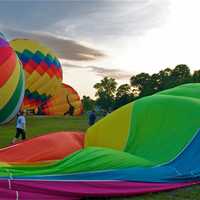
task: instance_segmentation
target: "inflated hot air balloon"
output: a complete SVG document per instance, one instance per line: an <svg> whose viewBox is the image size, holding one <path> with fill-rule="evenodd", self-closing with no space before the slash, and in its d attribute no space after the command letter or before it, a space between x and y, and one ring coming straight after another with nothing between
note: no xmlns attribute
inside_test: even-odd
<svg viewBox="0 0 200 200"><path fill-rule="evenodd" d="M1 35L0 33L0 124L6 123L14 117L18 111L20 107L23 100L24 94L24 75L22 66L15 52L6 40L2 33Z"/></svg>
<svg viewBox="0 0 200 200"><path fill-rule="evenodd" d="M76 116L82 114L83 110L82 103L78 94L72 87L68 85L63 83L57 89L55 95L53 95L50 99L46 101L46 103L42 105L41 110L42 114L49 115L63 115L68 114Z"/></svg>
<svg viewBox="0 0 200 200"><path fill-rule="evenodd" d="M55 52L48 48L44 45L36 41L27 39L16 39L9 42L14 49L22 62L25 73L26 86L25 95L22 107L22 109L37 109L39 105L40 105L46 101L55 94L56 88L61 84L62 80L62 72L61 65L59 61Z"/></svg>
<svg viewBox="0 0 200 200"><path fill-rule="evenodd" d="M83 107L82 103L80 99L80 97L76 90L70 86L64 83L62 84L65 89L67 92L67 96L68 102L71 108L73 108L72 111L72 115L77 116L81 115L83 111Z"/></svg>
<svg viewBox="0 0 200 200"><path fill-rule="evenodd" d="M45 102L47 103L42 104L41 107L41 114L48 115L64 115L69 110L70 106L67 99L67 94L65 89L61 83L60 87L57 88L55 95L53 95L50 99Z"/></svg>

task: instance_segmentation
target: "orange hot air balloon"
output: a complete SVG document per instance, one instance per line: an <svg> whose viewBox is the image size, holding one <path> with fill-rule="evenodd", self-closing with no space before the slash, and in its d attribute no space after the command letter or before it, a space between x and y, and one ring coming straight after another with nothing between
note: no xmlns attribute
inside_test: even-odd
<svg viewBox="0 0 200 200"><path fill-rule="evenodd" d="M68 85L63 83L58 87L54 96L53 96L43 104L41 108L41 112L46 115L62 115L69 114L75 116L81 115L83 111L83 108L82 103L78 94L72 87Z"/></svg>
<svg viewBox="0 0 200 200"><path fill-rule="evenodd" d="M68 85L64 83L62 84L64 88L65 88L67 92L67 96L69 104L73 109L72 115L77 116L81 115L83 112L83 106L79 95L75 89Z"/></svg>

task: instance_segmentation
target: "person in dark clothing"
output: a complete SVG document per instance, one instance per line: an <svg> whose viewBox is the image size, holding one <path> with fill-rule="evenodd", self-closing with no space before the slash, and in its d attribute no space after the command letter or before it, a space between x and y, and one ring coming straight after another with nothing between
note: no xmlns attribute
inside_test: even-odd
<svg viewBox="0 0 200 200"><path fill-rule="evenodd" d="M91 113L90 111L89 118L89 126L91 126L95 123L96 119L96 114L94 110L93 109Z"/></svg>

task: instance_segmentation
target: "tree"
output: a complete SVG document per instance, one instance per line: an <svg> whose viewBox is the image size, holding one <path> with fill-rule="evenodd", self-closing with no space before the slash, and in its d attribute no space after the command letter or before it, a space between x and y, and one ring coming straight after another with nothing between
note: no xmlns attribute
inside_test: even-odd
<svg viewBox="0 0 200 200"><path fill-rule="evenodd" d="M84 110L86 111L94 109L95 105L95 101L93 100L88 96L83 96L82 102L83 104Z"/></svg>
<svg viewBox="0 0 200 200"><path fill-rule="evenodd" d="M152 88L151 76L147 73L141 73L135 76L132 76L130 80L131 84L131 86L138 88L139 94L139 96L146 96L154 93L153 86Z"/></svg>
<svg viewBox="0 0 200 200"><path fill-rule="evenodd" d="M106 78L102 79L100 83L96 83L94 86L95 89L97 90L95 96L99 97L97 96L103 92L107 92L105 93L110 96L114 96L114 95L116 91L117 83L115 79L114 78L104 77Z"/></svg>
<svg viewBox="0 0 200 200"><path fill-rule="evenodd" d="M199 83L200 81L200 70L196 70L198 71L194 71L192 78L193 82L195 83Z"/></svg>
<svg viewBox="0 0 200 200"><path fill-rule="evenodd" d="M96 83L94 86L94 87L96 90L95 97L96 95L97 99L96 102L99 107L100 105L100 107L108 112L113 109L113 107L115 95L117 84L116 80L112 78L106 77L103 79L102 79L100 83Z"/></svg>
<svg viewBox="0 0 200 200"><path fill-rule="evenodd" d="M180 85L186 83L188 83L192 81L192 78L189 67L187 65L181 64L182 65L178 65L173 69L172 74L172 78L174 82L174 86Z"/></svg>
<svg viewBox="0 0 200 200"><path fill-rule="evenodd" d="M127 96L125 95L129 96L132 95L133 91L132 93L131 86L127 84L124 84L120 85L117 89L116 94L116 98L121 98L123 96Z"/></svg>
<svg viewBox="0 0 200 200"><path fill-rule="evenodd" d="M133 92L130 85L126 84L124 84L120 85L117 89L116 93L115 102L114 109L116 109L132 101L133 101L134 97Z"/></svg>
<svg viewBox="0 0 200 200"><path fill-rule="evenodd" d="M163 91L161 90L167 89L173 87L174 83L172 78L172 74L173 70L169 68L165 68L167 69L161 70L158 74L154 74L151 76L153 88L154 90L154 92Z"/></svg>

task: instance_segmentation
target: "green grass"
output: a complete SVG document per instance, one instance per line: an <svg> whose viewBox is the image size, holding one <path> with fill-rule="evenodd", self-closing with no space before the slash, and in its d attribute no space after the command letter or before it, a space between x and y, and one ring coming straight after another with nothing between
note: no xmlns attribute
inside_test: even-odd
<svg viewBox="0 0 200 200"><path fill-rule="evenodd" d="M30 117L26 117L27 123L26 130L27 136L29 139L33 137L45 134L50 132L61 131L84 131L86 130L88 126L87 124L87 120L86 116L77 117L73 117L65 116L66 117L60 116L56 117L52 116L51 117L39 116L32 116ZM6 146L10 144L12 139L15 135L16 131L15 126L15 120L12 121L5 125L1 125L0 128L0 148Z"/></svg>
<svg viewBox="0 0 200 200"><path fill-rule="evenodd" d="M50 132L61 131L84 131L88 128L86 116L78 117L45 117L33 116L31 117L27 117L27 134L28 138L30 138L45 134ZM200 186L194 186L192 187L184 188L182 189L165 192L149 194L139 196L123 198L101 198L101 200L105 199L106 200L200 200ZM15 121L13 121L5 125L0 126L0 147L4 147L10 144L10 143L12 139L15 135ZM98 199L96 198L88 198L91 199Z"/></svg>

